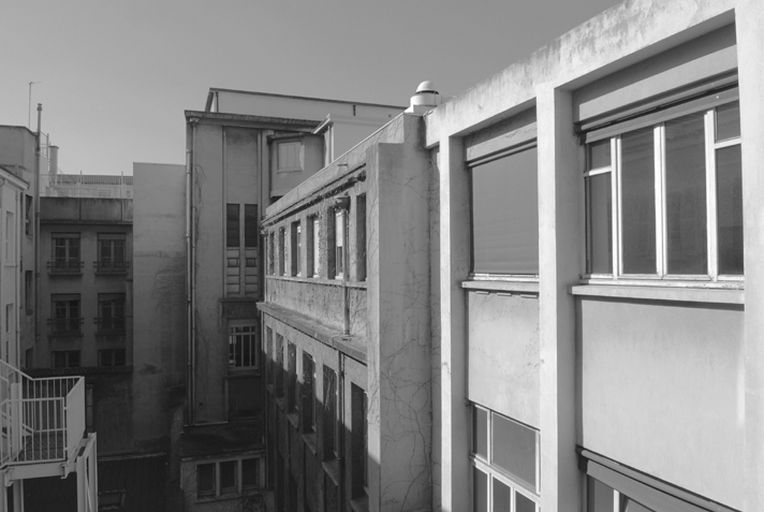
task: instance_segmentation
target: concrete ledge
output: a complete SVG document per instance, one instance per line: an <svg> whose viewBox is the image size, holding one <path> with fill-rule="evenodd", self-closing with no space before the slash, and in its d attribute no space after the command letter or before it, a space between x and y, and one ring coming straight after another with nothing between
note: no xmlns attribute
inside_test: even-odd
<svg viewBox="0 0 764 512"><path fill-rule="evenodd" d="M488 291L505 292L515 294L539 294L539 284L537 279L535 280L525 280L521 281L507 280L469 280L461 282L461 288L468 290Z"/></svg>
<svg viewBox="0 0 764 512"><path fill-rule="evenodd" d="M325 326L308 316L293 310L276 305L263 302L259 302L257 306L260 311L326 345L330 346L365 365L366 361L366 348L357 336L346 335L339 331Z"/></svg>
<svg viewBox="0 0 764 512"><path fill-rule="evenodd" d="M603 297L644 300L654 300L674 302L687 302L721 304L744 304L744 291L740 289L697 287L644 286L624 285L576 285L571 287L570 291L572 295L584 297Z"/></svg>

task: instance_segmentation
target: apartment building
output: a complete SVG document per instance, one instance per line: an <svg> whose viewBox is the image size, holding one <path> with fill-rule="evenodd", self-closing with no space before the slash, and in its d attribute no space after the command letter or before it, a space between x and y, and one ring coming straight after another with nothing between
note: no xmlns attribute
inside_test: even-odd
<svg viewBox="0 0 764 512"><path fill-rule="evenodd" d="M269 206L263 221L266 243L265 294L261 309L266 383L268 474L277 510L608 511L755 511L764 507L761 270L762 181L760 173L764 78L758 64L764 57L763 11L757 1L631 0L599 15L451 101L437 107L425 99L433 87L424 83L408 111Z"/></svg>
<svg viewBox="0 0 764 512"><path fill-rule="evenodd" d="M35 499L51 478L65 483L72 508L84 512L97 510L96 435L86 433L85 378L75 375L44 378L35 378L19 369L23 364L28 370L37 343L36 320L39 316L37 297L39 220L38 181L40 169L47 166L47 147L43 148L41 132L34 133L24 127L2 126L0 130L0 228L0 297L3 309L0 318L0 419L3 428L0 438L0 510L14 511L37 510Z"/></svg>
<svg viewBox="0 0 764 512"><path fill-rule="evenodd" d="M269 498L265 488L265 435L263 421L263 371L260 322L255 303L263 297L263 249L258 225L266 207L397 114L400 107L211 88L203 111L186 111L187 131L186 213L185 238L187 261L187 373L185 426L178 442L180 485L186 510L235 510L247 503L265 504Z"/></svg>

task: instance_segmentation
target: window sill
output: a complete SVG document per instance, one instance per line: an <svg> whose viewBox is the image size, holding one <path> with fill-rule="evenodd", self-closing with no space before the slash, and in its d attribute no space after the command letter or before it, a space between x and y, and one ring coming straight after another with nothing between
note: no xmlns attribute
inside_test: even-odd
<svg viewBox="0 0 764 512"><path fill-rule="evenodd" d="M537 295L539 292L539 285L538 278L530 277L526 279L521 278L511 279L476 279L466 280L461 282L461 287L466 290L471 290L495 292L504 292L512 294L528 294Z"/></svg>
<svg viewBox="0 0 764 512"><path fill-rule="evenodd" d="M312 284L316 284L341 287L344 286L351 288L367 289L367 281L343 281L342 279L324 278L294 276L276 275L271 274L264 277L268 280L276 280L296 282Z"/></svg>
<svg viewBox="0 0 764 512"><path fill-rule="evenodd" d="M312 453L314 456L318 454L316 439L316 433L311 431L311 432L306 433L302 436L304 443Z"/></svg>
<svg viewBox="0 0 764 512"><path fill-rule="evenodd" d="M741 286L734 288L730 287L692 286L678 283L674 286L638 285L628 285L615 282L611 284L591 284L575 285L570 288L571 295L582 297L599 297L682 302L728 304L744 304L744 291Z"/></svg>
<svg viewBox="0 0 764 512"><path fill-rule="evenodd" d="M339 460L335 458L331 458L333 459L322 461L322 467L326 475L331 479L335 486L340 486L340 467Z"/></svg>

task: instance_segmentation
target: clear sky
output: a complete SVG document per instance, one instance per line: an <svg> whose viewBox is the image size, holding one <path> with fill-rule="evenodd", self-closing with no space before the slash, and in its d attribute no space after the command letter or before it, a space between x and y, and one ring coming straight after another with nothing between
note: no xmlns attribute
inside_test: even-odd
<svg viewBox="0 0 764 512"><path fill-rule="evenodd" d="M202 110L209 86L392 104L405 106L419 81L432 79L444 97L455 96L589 18L620 2L616 0L303 0L299 1L221 0L2 0L0 7L0 124L26 125L28 117L28 81L36 81L32 89L32 127L36 127L35 103L43 103L43 131L51 134L51 142L60 146L59 166L64 173L132 173L132 162L184 163L184 109Z"/></svg>

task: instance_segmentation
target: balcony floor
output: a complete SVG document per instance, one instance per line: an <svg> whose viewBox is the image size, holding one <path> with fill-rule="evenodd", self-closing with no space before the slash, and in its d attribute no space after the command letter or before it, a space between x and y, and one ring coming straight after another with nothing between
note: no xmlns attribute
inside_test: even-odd
<svg viewBox="0 0 764 512"><path fill-rule="evenodd" d="M64 460L64 437L63 432L36 432L26 437L24 447L17 457L15 462L28 462Z"/></svg>

